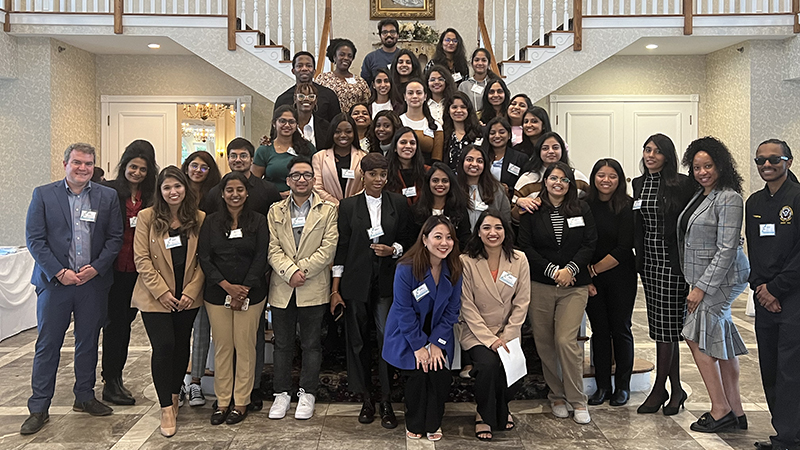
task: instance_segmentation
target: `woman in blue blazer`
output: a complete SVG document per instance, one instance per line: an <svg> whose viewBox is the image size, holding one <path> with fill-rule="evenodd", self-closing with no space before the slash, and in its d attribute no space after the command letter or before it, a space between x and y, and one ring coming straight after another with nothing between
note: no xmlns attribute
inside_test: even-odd
<svg viewBox="0 0 800 450"><path fill-rule="evenodd" d="M451 382L450 368L454 351L454 339L453 328L458 319L461 304L462 266L457 253L453 251L457 244L455 226L444 216L432 216L424 224L416 243L403 257L397 265L394 282L394 300L387 318L382 356L390 364L402 370L405 379L405 396L407 437L418 440L425 432L429 441L438 441L442 436L440 428Z"/></svg>

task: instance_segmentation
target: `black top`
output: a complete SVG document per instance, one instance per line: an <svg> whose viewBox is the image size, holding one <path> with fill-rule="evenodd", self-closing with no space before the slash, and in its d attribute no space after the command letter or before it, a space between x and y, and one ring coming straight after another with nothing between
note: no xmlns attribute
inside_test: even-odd
<svg viewBox="0 0 800 450"><path fill-rule="evenodd" d="M230 238L231 230L225 227L225 211L219 211L207 216L200 231L198 249L199 261L205 276L205 300L212 304L223 306L227 292L218 285L221 281L226 280L232 284L243 285L251 288L249 292L250 304L256 304L264 300L268 292L268 286L265 275L268 266L267 259L269 240L269 231L265 217L260 214L252 214L253 222L241 228L241 238Z"/></svg>
<svg viewBox="0 0 800 450"><path fill-rule="evenodd" d="M633 247L633 211L630 203L618 213L614 213L607 202L596 199L589 203L597 231L597 244L590 264L595 264L607 256L610 255L619 262L619 265L602 274L613 272L618 269L629 271L635 271L634 256L632 251Z"/></svg>
<svg viewBox="0 0 800 450"><path fill-rule="evenodd" d="M679 224L678 232L682 235L686 234L688 228L688 224L691 217L703 201L707 196L701 194L692 202L687 206L683 213L683 215Z"/></svg>
<svg viewBox="0 0 800 450"><path fill-rule="evenodd" d="M513 195L514 189L519 177L523 174L522 169L527 161L528 158L522 153L510 147L507 147L503 159L500 182L508 187L509 199ZM485 170L491 170L492 162L485 163ZM517 173L509 171L511 163L516 167L512 169Z"/></svg>
<svg viewBox="0 0 800 450"><path fill-rule="evenodd" d="M248 172L248 197L246 203L250 210L257 212L266 217L272 204L283 199L274 184L270 182L256 177L251 173ZM224 205L219 186L214 186L203 198L200 203L199 208L208 215L220 210Z"/></svg>
<svg viewBox="0 0 800 450"><path fill-rule="evenodd" d="M350 170L351 162L351 153L349 152L344 156L337 156L334 151L335 164L337 169L337 173L341 187L342 193L346 192L346 186L348 179L342 176L342 170L345 169Z"/></svg>
<svg viewBox="0 0 800 450"><path fill-rule="evenodd" d="M341 112L339 100L335 93L330 89L315 82L313 84L317 90L317 115L328 122L332 120L335 115ZM273 111L280 106L285 105L293 106L294 102L293 99L296 85L293 85L278 97L275 102Z"/></svg>
<svg viewBox="0 0 800 450"><path fill-rule="evenodd" d="M186 234L181 234L179 229L170 229L168 233L170 237L180 236L181 246L170 249L175 281L175 292L174 297L179 300L182 295L187 255L187 246L188 238Z"/></svg>
<svg viewBox="0 0 800 450"><path fill-rule="evenodd" d="M467 242L470 238L472 234L469 218L468 210L466 208L459 214L458 218L444 210L444 215L448 217L451 221L456 230L456 236L452 236L457 239L459 243L458 247L462 252ZM417 237L427 219L433 215L431 210L423 211L422 206L417 202L412 208L413 221L410 222L413 227L412 236Z"/></svg>

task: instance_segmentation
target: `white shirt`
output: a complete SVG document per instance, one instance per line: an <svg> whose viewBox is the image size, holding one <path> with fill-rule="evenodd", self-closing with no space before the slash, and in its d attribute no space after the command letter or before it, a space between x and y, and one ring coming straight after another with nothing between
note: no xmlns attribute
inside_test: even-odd
<svg viewBox="0 0 800 450"><path fill-rule="evenodd" d="M377 113L384 110L391 111L393 110L391 103L391 101L389 101L385 103L381 103L373 102L372 105L372 119L374 120Z"/></svg>
<svg viewBox="0 0 800 450"><path fill-rule="evenodd" d="M302 132L304 137L308 142L315 143L314 117L312 116L307 124L303 128Z"/></svg>
<svg viewBox="0 0 800 450"><path fill-rule="evenodd" d="M492 162L492 165L490 169L491 173L497 181L501 181L502 167L504 158L500 159Z"/></svg>
<svg viewBox="0 0 800 450"><path fill-rule="evenodd" d="M437 102L432 99L428 99L427 103L429 107L431 114L439 128L441 130L443 126L444 98L441 102Z"/></svg>
<svg viewBox="0 0 800 450"><path fill-rule="evenodd" d="M416 131L422 131L423 135L427 135L430 137L434 137L434 132L428 126L428 122L426 118L421 119L416 121L409 119L406 113L400 116L401 122L403 125L408 127Z"/></svg>

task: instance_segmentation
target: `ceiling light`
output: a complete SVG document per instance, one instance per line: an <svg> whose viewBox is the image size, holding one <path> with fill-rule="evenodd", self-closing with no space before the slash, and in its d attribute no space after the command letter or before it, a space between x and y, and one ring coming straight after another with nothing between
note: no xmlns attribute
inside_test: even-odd
<svg viewBox="0 0 800 450"><path fill-rule="evenodd" d="M658 45L654 44L649 44L645 46L646 49L651 50L658 48Z"/></svg>
<svg viewBox="0 0 800 450"><path fill-rule="evenodd" d="M151 43L147 46L151 49L160 49L160 44L155 43Z"/></svg>

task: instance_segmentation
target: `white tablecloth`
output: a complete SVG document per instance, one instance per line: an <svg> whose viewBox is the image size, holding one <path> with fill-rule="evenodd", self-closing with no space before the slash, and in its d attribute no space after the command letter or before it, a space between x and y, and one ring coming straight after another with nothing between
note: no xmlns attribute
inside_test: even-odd
<svg viewBox="0 0 800 450"><path fill-rule="evenodd" d="M17 253L0 256L0 341L37 325L36 311L37 299L34 286L30 282L34 264L34 260L26 249L20 249Z"/></svg>

